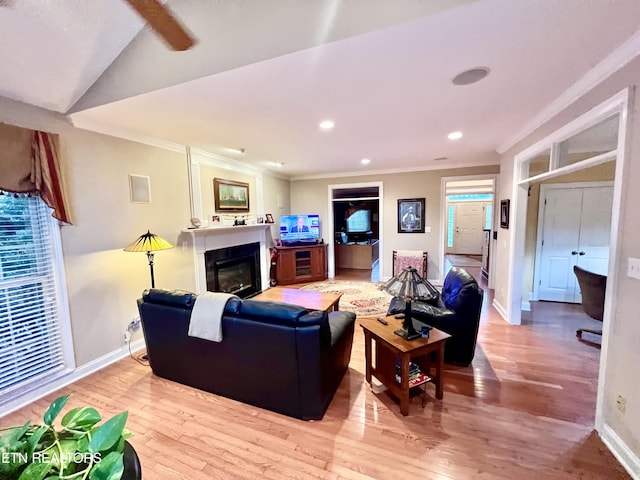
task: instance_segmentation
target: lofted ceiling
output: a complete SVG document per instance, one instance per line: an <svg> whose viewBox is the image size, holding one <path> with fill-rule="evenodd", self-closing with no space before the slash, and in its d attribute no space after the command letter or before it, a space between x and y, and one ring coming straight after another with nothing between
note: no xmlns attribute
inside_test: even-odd
<svg viewBox="0 0 640 480"><path fill-rule="evenodd" d="M198 41L194 47L184 52L171 51L122 0L61 1L39 0L5 0L0 3L0 65L0 95L68 115L78 127L132 138L138 136L187 145L293 177L341 173L440 168L497 164L499 148L520 132L531 120L605 58L636 36L640 23L640 3L636 0L429 0L169 0L166 4ZM462 87L451 84L452 77L464 70L481 66L489 68L491 73L480 82ZM319 121L331 118L336 126L328 132L318 128ZM460 141L447 140L447 133L456 130L464 132Z"/></svg>

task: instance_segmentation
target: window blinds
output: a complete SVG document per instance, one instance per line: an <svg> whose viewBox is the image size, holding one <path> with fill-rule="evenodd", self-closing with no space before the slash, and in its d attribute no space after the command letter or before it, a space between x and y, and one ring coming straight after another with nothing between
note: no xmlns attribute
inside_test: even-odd
<svg viewBox="0 0 640 480"><path fill-rule="evenodd" d="M7 398L7 394L34 386L65 369L64 341L59 313L54 264L55 257L51 233L50 211L39 197L5 195L0 195L0 404Z"/></svg>

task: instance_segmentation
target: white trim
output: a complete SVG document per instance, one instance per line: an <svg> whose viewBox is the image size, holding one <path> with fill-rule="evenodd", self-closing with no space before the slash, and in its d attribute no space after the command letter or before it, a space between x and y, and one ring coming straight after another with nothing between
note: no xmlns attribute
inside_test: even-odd
<svg viewBox="0 0 640 480"><path fill-rule="evenodd" d="M568 165L550 170L550 171L518 181L519 184L529 184L533 182L539 182L555 177L572 173L586 168L595 166L615 160L617 158L618 150L614 148L614 150Z"/></svg>
<svg viewBox="0 0 640 480"><path fill-rule="evenodd" d="M502 316L504 320L508 321L506 309L500 303L495 297L492 303L493 308L495 308L498 313Z"/></svg>
<svg viewBox="0 0 640 480"><path fill-rule="evenodd" d="M332 184L328 185L328 204L327 215L329 228L331 234L327 235L329 232L326 225L323 226L324 237L332 240L328 242L327 263L328 261L328 277L332 279L335 275L335 264L334 233L333 194L333 190L338 189L345 189L374 187L378 187L378 203L379 227L378 232L379 262L380 278L382 278L382 269L384 254L383 243L384 231L384 194L382 181L366 182L343 184ZM344 199L335 199L339 201Z"/></svg>
<svg viewBox="0 0 640 480"><path fill-rule="evenodd" d="M622 209L622 202L627 184L622 181L625 169L627 169L631 160L629 153L629 148L632 124L629 120L629 107L634 100L635 90L628 88L623 91L626 95L621 105L620 124L622 128L618 128L618 150L619 154L617 159L614 183L612 212L608 275L608 284L618 286L618 277L622 274L616 267L621 264L621 253L618 247L618 238L622 238L623 228L620 221ZM610 340L609 331L611 327L611 320L613 313L614 294L618 294L615 287L606 290L602 341L598 381L595 422L598 430L602 427L604 419L604 398L605 392L604 388L608 365L607 363Z"/></svg>
<svg viewBox="0 0 640 480"><path fill-rule="evenodd" d="M554 146L559 142L615 114L620 112L620 125L625 127L627 119L627 110L631 95L631 88L626 88L586 112L521 152L515 155L514 159L511 206L513 213L513 221L510 227L510 238L508 278L508 284L510 299L507 313L509 323L519 325L521 321L522 277L524 268L523 264L526 217L529 181L520 181L519 174L522 170L522 165L533 156ZM612 222L612 232L610 252L609 274L616 274L613 267L619 260L612 255L617 255L615 246L618 234L617 227L621 204L622 166L626 162L625 141L627 127L618 129L618 141ZM579 162L571 166L572 171L591 164L586 159L585 164ZM601 351L601 364L606 357ZM611 295L613 289L608 289L607 298ZM607 322L607 309L605 308L605 325ZM610 282L615 280L610 276ZM612 302L609 298L606 302ZM603 350L605 342L603 339Z"/></svg>
<svg viewBox="0 0 640 480"><path fill-rule="evenodd" d="M346 172L293 176L288 179L291 181L297 181L323 179L339 179L343 177L352 177L376 175L383 175L440 170L452 170L464 168L478 168L494 166L499 166L499 160L496 160L496 163L485 163L469 162L444 165L440 161L438 165L417 167L398 168L366 171L348 171Z"/></svg>
<svg viewBox="0 0 640 480"><path fill-rule="evenodd" d="M595 66L557 98L543 109L510 138L498 146L497 152L503 154L508 150L563 110L627 64L640 54L640 32L636 32L609 55Z"/></svg>
<svg viewBox="0 0 640 480"><path fill-rule="evenodd" d="M63 341L63 347L64 363L67 369L75 369L75 360L73 334L71 324L67 286L66 276L60 229L61 225L59 221L51 216L49 216L49 222L50 236L54 251L54 257L52 262L57 292L57 305L60 321L60 328Z"/></svg>
<svg viewBox="0 0 640 480"><path fill-rule="evenodd" d="M523 300L521 303L521 310L524 311L531 311L531 305L529 301L527 300Z"/></svg>
<svg viewBox="0 0 640 480"><path fill-rule="evenodd" d="M601 439L619 462L634 479L640 479L640 459L616 433L610 426L605 424L599 432Z"/></svg>
<svg viewBox="0 0 640 480"><path fill-rule="evenodd" d="M61 377L51 382L29 391L28 393L10 401L3 405L3 412L0 418L28 405L33 402L83 378L104 368L109 365L129 356L129 347L126 345L77 368L68 374ZM131 343L131 352L137 351L145 347L144 338Z"/></svg>
<svg viewBox="0 0 640 480"><path fill-rule="evenodd" d="M122 127L83 118L74 114L67 115L74 127L107 135L132 141L179 153L185 153L185 145L180 144L141 134Z"/></svg>
<svg viewBox="0 0 640 480"><path fill-rule="evenodd" d="M244 174L256 176L264 172L265 169L251 164L239 161L234 159L200 149L191 147L192 162L198 164L203 163L210 166L225 169Z"/></svg>

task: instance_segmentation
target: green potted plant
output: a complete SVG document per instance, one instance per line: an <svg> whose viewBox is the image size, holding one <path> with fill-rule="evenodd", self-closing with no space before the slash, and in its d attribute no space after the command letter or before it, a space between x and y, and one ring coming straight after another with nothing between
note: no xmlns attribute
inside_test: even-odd
<svg viewBox="0 0 640 480"><path fill-rule="evenodd" d="M136 474L139 479L140 469L135 452L125 440L133 434L124 428L128 415L126 411L118 414L101 424L102 418L96 409L89 407L79 407L69 410L60 421L61 428L55 428L54 422L69 399L68 395L56 399L46 410L43 417L43 424L26 424L0 430L0 480L62 480L66 479L87 480L117 480L136 477L125 476L125 464L132 463L124 459L125 453L135 456Z"/></svg>

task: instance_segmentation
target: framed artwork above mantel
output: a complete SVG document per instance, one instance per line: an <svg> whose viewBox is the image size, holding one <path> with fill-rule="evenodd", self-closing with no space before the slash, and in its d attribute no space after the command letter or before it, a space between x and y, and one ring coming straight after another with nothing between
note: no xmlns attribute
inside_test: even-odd
<svg viewBox="0 0 640 480"><path fill-rule="evenodd" d="M218 178L214 178L214 199L216 212L250 212L249 195L249 183L222 179Z"/></svg>

